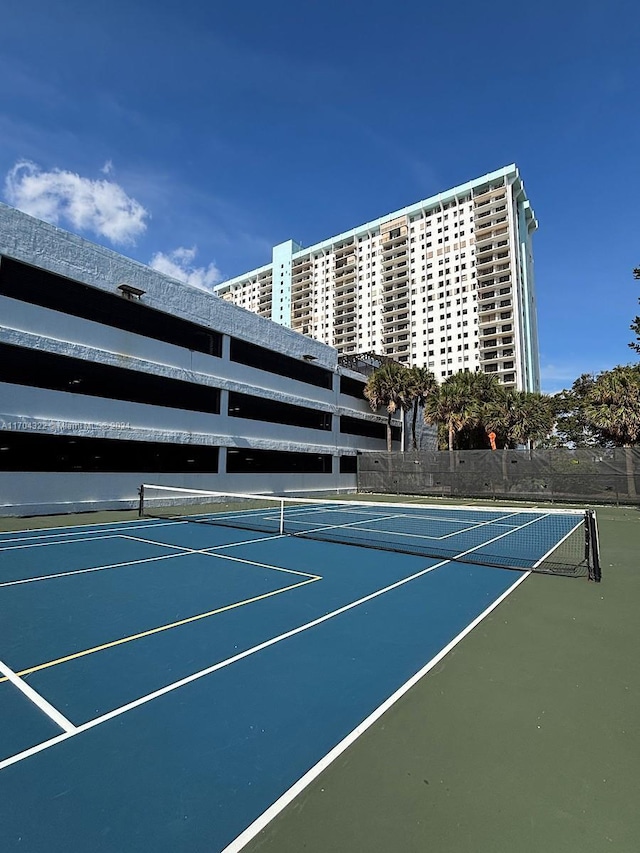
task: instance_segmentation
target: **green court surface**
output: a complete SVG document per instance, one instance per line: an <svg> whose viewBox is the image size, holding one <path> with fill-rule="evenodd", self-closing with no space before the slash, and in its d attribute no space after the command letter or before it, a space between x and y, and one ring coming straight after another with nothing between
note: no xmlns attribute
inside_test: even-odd
<svg viewBox="0 0 640 853"><path fill-rule="evenodd" d="M421 853L588 853L637 853L640 824L638 802L640 731L638 727L640 636L638 615L640 600L640 508L597 508L600 531L603 581L597 585L584 579L530 575L510 595L241 849L247 853ZM37 519L0 519L0 530L103 523L134 518L134 513L95 513Z"/></svg>
<svg viewBox="0 0 640 853"><path fill-rule="evenodd" d="M639 847L640 709L640 509L598 508L604 582L598 585L579 580L532 575L245 847L246 853L314 853L364 851L368 853L575 853L637 853Z"/></svg>

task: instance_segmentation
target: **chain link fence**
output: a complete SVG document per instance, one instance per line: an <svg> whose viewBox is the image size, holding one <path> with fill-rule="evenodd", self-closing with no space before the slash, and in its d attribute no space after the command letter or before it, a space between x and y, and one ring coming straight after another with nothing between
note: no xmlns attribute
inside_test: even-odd
<svg viewBox="0 0 640 853"><path fill-rule="evenodd" d="M588 448L545 450L528 450L426 451L399 453L366 452L358 456L358 488L360 492L502 499L537 501L577 501L591 503L640 504L640 447L599 449Z"/></svg>

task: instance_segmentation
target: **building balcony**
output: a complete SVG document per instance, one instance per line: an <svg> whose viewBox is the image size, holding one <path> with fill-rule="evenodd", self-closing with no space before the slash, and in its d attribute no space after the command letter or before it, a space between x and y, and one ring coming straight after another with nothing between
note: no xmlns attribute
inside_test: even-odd
<svg viewBox="0 0 640 853"><path fill-rule="evenodd" d="M334 300L343 299L349 297L355 299L357 292L354 286L354 282L348 282L335 288L334 293Z"/></svg>
<svg viewBox="0 0 640 853"><path fill-rule="evenodd" d="M334 308L335 312L353 307L355 308L356 304L356 300L355 295L342 299L334 301Z"/></svg>
<svg viewBox="0 0 640 853"><path fill-rule="evenodd" d="M310 278L309 279L301 280L292 283L292 288L291 290L293 296L298 295L303 293L308 292L312 289L312 282Z"/></svg>
<svg viewBox="0 0 640 853"><path fill-rule="evenodd" d="M357 312L357 308L355 303L350 306L348 306L334 313L334 324L344 322L351 318L355 316Z"/></svg>
<svg viewBox="0 0 640 853"><path fill-rule="evenodd" d="M357 262L356 256L354 253L349 255L345 255L340 258L336 258L334 268L337 275L338 270L342 270L346 268L352 268L356 266Z"/></svg>
<svg viewBox="0 0 640 853"><path fill-rule="evenodd" d="M481 264L476 263L476 277L479 282L482 278L486 279L488 277L494 277L496 270L493 260L485 261L485 262Z"/></svg>
<svg viewBox="0 0 640 853"><path fill-rule="evenodd" d="M400 284L408 281L409 275L409 268L408 266L403 270L396 270L393 274L389 275L384 275L383 280L384 284L387 285L392 283L396 284Z"/></svg>
<svg viewBox="0 0 640 853"><path fill-rule="evenodd" d="M409 334L406 332L400 334L387 336L384 339L383 343L386 345L395 345L404 343L409 341Z"/></svg>
<svg viewBox="0 0 640 853"><path fill-rule="evenodd" d="M476 224L476 228L480 227L488 219L498 218L501 214L504 216L507 209L503 201L496 199L485 207L481 209L476 208L474 219Z"/></svg>
<svg viewBox="0 0 640 853"><path fill-rule="evenodd" d="M479 244L484 244L489 242L493 242L497 238L508 234L508 227L499 227L497 228L488 228L485 233L484 229L476 231L475 234L476 251L478 251Z"/></svg>
<svg viewBox="0 0 640 853"><path fill-rule="evenodd" d="M398 263L386 264L383 267L383 274L386 280L387 276L401 274L409 271L409 265L408 260L405 259Z"/></svg>
<svg viewBox="0 0 640 853"><path fill-rule="evenodd" d="M385 299L382 305L384 313L388 313L396 308L407 309L409 304L409 299L408 292L406 292L395 294Z"/></svg>
<svg viewBox="0 0 640 853"><path fill-rule="evenodd" d="M502 186L484 190L475 195L473 199L474 203L474 209L486 202L490 203L490 201L497 200L499 196L506 198L506 189L504 185Z"/></svg>
<svg viewBox="0 0 640 853"><path fill-rule="evenodd" d="M397 263L403 259L406 263L408 260L408 252L405 250L399 251L395 251L384 253L381 263L383 267Z"/></svg>
<svg viewBox="0 0 640 853"><path fill-rule="evenodd" d="M403 286L405 287L391 288L386 291L383 299L379 300L379 304L383 306L383 307L391 305L395 303L404 302L408 302L410 295L409 287Z"/></svg>
<svg viewBox="0 0 640 853"><path fill-rule="evenodd" d="M292 269L292 275L295 275L303 271L307 271L312 269L313 265L313 260L310 258L305 258L307 259L297 261L293 264Z"/></svg>
<svg viewBox="0 0 640 853"><path fill-rule="evenodd" d="M389 330L385 327L404 320L408 320L409 316L408 310L405 305L405 308L399 307L385 312L382 318L382 324L386 332Z"/></svg>
<svg viewBox="0 0 640 853"><path fill-rule="evenodd" d="M408 234L404 234L393 238L389 237L387 239L381 240L381 244L384 254L401 246L408 246Z"/></svg>
<svg viewBox="0 0 640 853"><path fill-rule="evenodd" d="M340 277L336 276L334 280L334 290L336 293L343 292L346 288L353 287L356 280L356 271L353 269Z"/></svg>
<svg viewBox="0 0 640 853"><path fill-rule="evenodd" d="M352 254L355 261L355 241L351 240L351 241L338 247L334 247L333 251L336 262L345 258L346 255Z"/></svg>
<svg viewBox="0 0 640 853"><path fill-rule="evenodd" d="M352 327L338 332L334 332L334 345L344 344L353 342L356 338L357 331L356 327Z"/></svg>
<svg viewBox="0 0 640 853"><path fill-rule="evenodd" d="M479 235L483 235L489 231L494 232L500 228L508 228L508 221L507 217L500 217L498 218L492 218L484 222L477 223L475 229L476 240L478 240Z"/></svg>
<svg viewBox="0 0 640 853"><path fill-rule="evenodd" d="M385 318L390 316L398 312L408 311L409 307L409 304L407 300L402 301L396 301L390 302L385 304L383 308L383 315Z"/></svg>
<svg viewBox="0 0 640 853"><path fill-rule="evenodd" d="M293 316L298 316L304 313L309 313L312 308L312 300L307 300L303 302L293 302L291 308Z"/></svg>
<svg viewBox="0 0 640 853"><path fill-rule="evenodd" d="M483 315L479 315L478 323L481 331L481 335L489 336L493 336L496 334L495 329L495 325L498 319L496 313L487 312ZM494 331L491 333L487 327L494 327Z"/></svg>

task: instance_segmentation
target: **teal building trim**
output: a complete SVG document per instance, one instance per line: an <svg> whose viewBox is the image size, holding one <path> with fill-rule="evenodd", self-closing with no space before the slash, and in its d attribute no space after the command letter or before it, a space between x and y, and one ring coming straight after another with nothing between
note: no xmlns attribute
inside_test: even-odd
<svg viewBox="0 0 640 853"><path fill-rule="evenodd" d="M287 327L291 327L291 280L292 258L294 254L300 251L302 247L292 239L273 247L272 276L272 297L271 318L274 322Z"/></svg>

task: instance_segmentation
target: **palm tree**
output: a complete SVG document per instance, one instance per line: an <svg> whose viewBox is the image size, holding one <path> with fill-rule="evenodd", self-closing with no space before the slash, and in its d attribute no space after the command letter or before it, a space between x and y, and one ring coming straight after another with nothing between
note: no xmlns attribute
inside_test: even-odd
<svg viewBox="0 0 640 853"><path fill-rule="evenodd" d="M505 389L501 387L498 394L485 406L484 423L486 429L494 432L503 439L505 448L514 447L519 444L527 444L545 438L553 428L554 418L553 406L549 397L541 394L510 389Z"/></svg>
<svg viewBox="0 0 640 853"><path fill-rule="evenodd" d="M426 397L431 395L437 391L438 385L433 373L425 367L414 366L408 369L409 379L409 388L413 404L411 431L412 439L412 449L417 450L416 424L417 420L418 409L420 405L424 405Z"/></svg>
<svg viewBox="0 0 640 853"><path fill-rule="evenodd" d="M634 464L631 448L640 441L640 365L620 366L600 374L587 392L584 408L584 415L587 423L599 430L604 440L625 448L627 479L629 496L636 496Z"/></svg>
<svg viewBox="0 0 640 853"><path fill-rule="evenodd" d="M411 393L410 394L407 368L397 362L389 361L378 368L370 375L364 389L364 395L368 399L373 412L384 406L387 411L387 451L392 453L392 415L400 408L403 412L409 409Z"/></svg>
<svg viewBox="0 0 640 853"><path fill-rule="evenodd" d="M476 426L482 419L483 404L494 396L497 380L484 374L463 371L447 378L437 391L427 396L424 402L424 419L427 424L441 424L446 427L448 435L448 449L453 452L456 437L464 428Z"/></svg>

